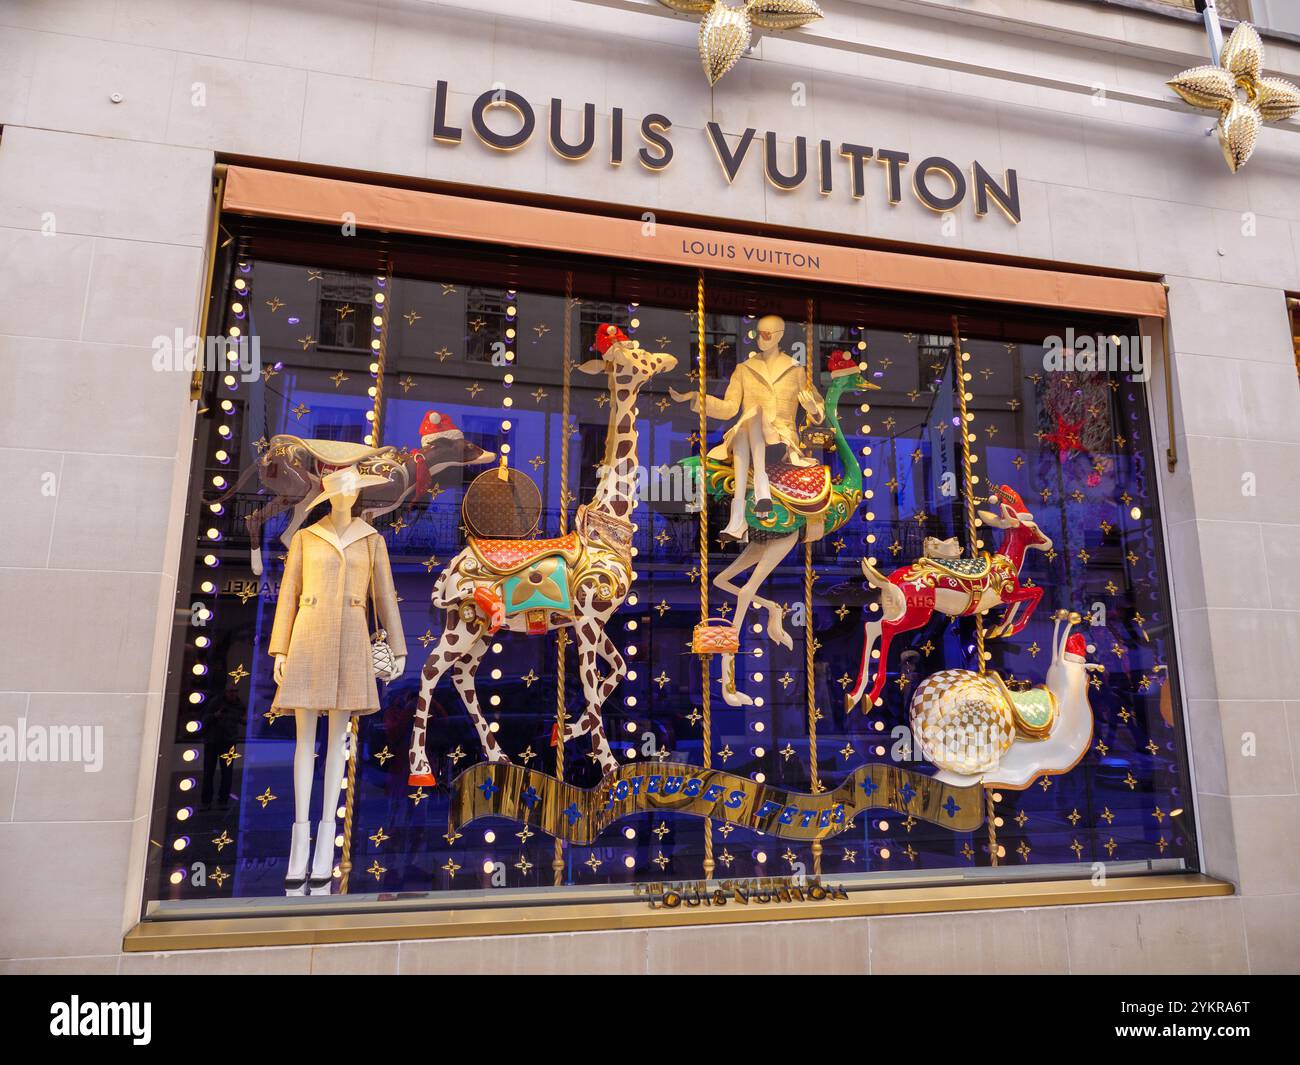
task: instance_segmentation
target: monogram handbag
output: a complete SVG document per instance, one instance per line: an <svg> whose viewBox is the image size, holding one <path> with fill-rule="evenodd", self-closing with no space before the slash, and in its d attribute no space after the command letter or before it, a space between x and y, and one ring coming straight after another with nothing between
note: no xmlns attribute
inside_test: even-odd
<svg viewBox="0 0 1300 1065"><path fill-rule="evenodd" d="M488 539L526 539L536 531L541 516L541 498L539 489L527 475L508 467L504 455L498 468L482 472L467 488L462 503L462 518L469 532L476 537Z"/></svg>
<svg viewBox="0 0 1300 1065"><path fill-rule="evenodd" d="M387 641L386 632L380 625L378 609L374 594L374 548L368 539L368 551L370 563L370 576L368 589L371 606L374 612L374 629L371 638L371 644L373 668L376 677L386 682L392 679L397 673L396 657Z"/></svg>
<svg viewBox="0 0 1300 1065"><path fill-rule="evenodd" d="M733 654L739 651L739 630L724 618L707 618L693 628L692 649L693 653L702 655L721 654Z"/></svg>

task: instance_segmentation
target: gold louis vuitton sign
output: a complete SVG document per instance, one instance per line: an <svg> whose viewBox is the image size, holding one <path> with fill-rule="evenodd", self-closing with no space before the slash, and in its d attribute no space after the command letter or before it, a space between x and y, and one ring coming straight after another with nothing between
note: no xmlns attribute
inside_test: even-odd
<svg viewBox="0 0 1300 1065"><path fill-rule="evenodd" d="M748 128L736 135L725 134L717 121L704 122L703 137L728 186L760 168L769 186L788 193L813 183L821 195L846 194L855 199L880 198L896 206L907 196L936 213L947 214L968 205L978 218L995 208L1014 224L1022 220L1017 172L1009 168L999 176L975 159L966 168L939 154L913 160L909 152L846 140L816 139ZM597 153L598 144L611 168L633 157L652 174L670 167L677 149L672 136L673 122L663 113L646 113L639 122L640 145L627 144L624 109L611 106L608 123L598 122L595 103L582 104L579 130L565 129L565 100L551 98L544 116L548 146L561 159L577 164ZM465 123L480 143L501 153L522 150L539 134L539 111L525 96L503 87L482 92L465 113L453 114L452 91L447 81L438 81L434 89L433 141L448 147L460 146L466 139Z"/></svg>
<svg viewBox="0 0 1300 1065"><path fill-rule="evenodd" d="M669 762L622 766L605 776L595 788L585 789L511 763L479 763L464 771L452 784L453 822L459 827L485 816L503 817L535 826L548 834L579 845L591 845L608 826L631 814L658 811L709 818L781 838L801 840L823 839L844 832L855 816L870 809L887 809L941 825L953 831L973 831L983 823L983 798L980 786L954 787L919 773L878 763L860 766L836 789L814 795L777 788L719 770Z"/></svg>

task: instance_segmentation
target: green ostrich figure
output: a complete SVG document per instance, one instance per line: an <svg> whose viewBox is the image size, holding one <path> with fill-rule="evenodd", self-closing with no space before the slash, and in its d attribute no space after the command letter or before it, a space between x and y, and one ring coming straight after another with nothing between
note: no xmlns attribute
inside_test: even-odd
<svg viewBox="0 0 1300 1065"><path fill-rule="evenodd" d="M844 392L879 390L878 386L866 380L860 367L849 352L838 350L831 353L829 368L832 379L825 396L826 425L832 433L843 473L833 479L827 466L798 467L783 463L769 466L772 495L771 511L764 515L755 514L752 486L746 485L746 518L750 539L737 557L714 578L713 585L737 597L733 624L740 632L750 604L767 611L766 633L771 641L788 649L793 647L792 637L784 630L782 605L759 595L757 590L800 539L812 543L846 524L863 500L863 471L839 424L837 407ZM729 500L736 489L734 469L730 463L706 458L704 490L714 499ZM722 688L724 700L730 706L752 705L752 698L736 688L734 655L722 655ZM699 455L686 458L679 463L693 477L698 477ZM734 579L749 570L749 576L743 585L734 584Z"/></svg>

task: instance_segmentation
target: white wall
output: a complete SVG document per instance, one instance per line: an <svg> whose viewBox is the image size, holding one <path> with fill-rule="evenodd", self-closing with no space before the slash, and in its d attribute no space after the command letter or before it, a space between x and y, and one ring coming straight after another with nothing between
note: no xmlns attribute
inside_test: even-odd
<svg viewBox="0 0 1300 1065"><path fill-rule="evenodd" d="M1245 172L1229 175L1200 115L1122 101L1124 93L1167 99L1162 80L1203 59L1199 32L1183 23L1061 0L970 0L890 5L827 1L827 20L805 38L769 37L710 93L695 55L695 27L646 0L643 12L576 0L427 3L422 0L0 0L0 488L8 501L0 545L0 720L110 721L110 765L93 777L65 767L0 766L0 954L14 970L75 966L286 968L462 958L470 948L447 943L353 949L325 948L119 961L120 936L136 916L192 415L184 376L149 369L152 337L197 327L213 152L290 160L988 252L1159 273L1170 282L1181 465L1164 484L1208 869L1240 884L1240 898L1092 909L874 920L835 946L838 966L883 971L893 943L914 942L913 963L986 969L1168 967L1274 970L1300 968L1300 859L1296 756L1300 751L1300 418L1283 290L1300 291L1300 134L1270 128ZM711 118L733 133L749 126L932 154L1019 170L1025 222L961 215L955 234L908 196L895 208L883 202L877 175L864 201L771 189L751 162L729 188L700 132ZM449 79L457 111L497 80L530 98L668 114L679 154L666 174L558 160L539 139L513 155L431 143L431 85ZM761 965L778 963L786 934L723 930L568 938L511 948L521 969L540 948L580 966L585 951L625 944L631 967L651 968L731 944ZM950 68L964 62L1105 87L1104 100ZM1269 68L1300 77L1300 48L1269 43ZM1032 957L995 946L1028 923L1042 946ZM879 58L861 51L878 46L935 58L929 65ZM833 932L793 929L809 952ZM1125 953L1137 933L1149 952L1136 961ZM1258 736L1257 756L1241 755L1244 733ZM41 496L41 476L53 472L60 491ZM1255 474L1257 495L1241 495L1244 473ZM805 85L807 106L793 106L793 85Z"/></svg>

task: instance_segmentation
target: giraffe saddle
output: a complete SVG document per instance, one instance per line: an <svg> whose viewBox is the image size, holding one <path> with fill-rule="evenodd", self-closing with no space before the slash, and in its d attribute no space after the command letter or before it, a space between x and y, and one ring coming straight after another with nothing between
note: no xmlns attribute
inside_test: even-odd
<svg viewBox="0 0 1300 1065"><path fill-rule="evenodd" d="M572 565L581 556L582 546L576 531L561 537L545 539L488 539L470 535L468 545L485 568L499 575L508 576L549 556L556 555L562 557L567 564Z"/></svg>

